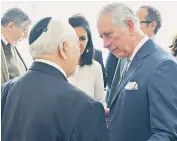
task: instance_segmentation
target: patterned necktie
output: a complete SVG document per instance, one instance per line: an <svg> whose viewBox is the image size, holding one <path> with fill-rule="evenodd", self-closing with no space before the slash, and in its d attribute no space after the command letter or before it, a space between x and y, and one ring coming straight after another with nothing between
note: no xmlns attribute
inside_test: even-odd
<svg viewBox="0 0 177 141"><path fill-rule="evenodd" d="M11 48L11 44L10 46L9 42L6 46L10 48Z"/></svg>
<svg viewBox="0 0 177 141"><path fill-rule="evenodd" d="M121 65L121 66L120 70L121 68L120 73L120 77L119 81L115 90L116 93L121 83L125 76L127 71L128 71L128 67L129 67L131 61L128 59L123 59L120 61L122 61L120 65Z"/></svg>
<svg viewBox="0 0 177 141"><path fill-rule="evenodd" d="M122 68L122 72L121 70L120 75L119 86L125 76L127 71L128 71L128 67L129 67L131 61L128 59L124 59L122 63L123 67Z"/></svg>
<svg viewBox="0 0 177 141"><path fill-rule="evenodd" d="M120 65L120 74L119 79L116 86L114 93L110 93L108 100L107 107L110 108L110 106L112 102L112 101L114 98L116 94L115 94L117 91L120 85L120 84L125 76L127 71L130 64L130 60L128 59L123 59L119 60L121 61L119 65Z"/></svg>

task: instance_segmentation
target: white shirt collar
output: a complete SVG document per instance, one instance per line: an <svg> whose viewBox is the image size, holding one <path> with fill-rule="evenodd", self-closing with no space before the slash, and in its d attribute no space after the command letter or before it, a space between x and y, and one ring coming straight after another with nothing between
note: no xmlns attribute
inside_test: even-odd
<svg viewBox="0 0 177 141"><path fill-rule="evenodd" d="M48 60L40 59L36 59L35 62L41 62L52 66L56 68L67 78L65 71L59 66L55 63Z"/></svg>
<svg viewBox="0 0 177 141"><path fill-rule="evenodd" d="M8 43L8 42L2 34L1 33L1 38L4 44L7 45Z"/></svg>
<svg viewBox="0 0 177 141"><path fill-rule="evenodd" d="M142 40L138 43L133 52L129 59L131 62L133 60L135 56L138 51L149 38L147 35L145 35Z"/></svg>

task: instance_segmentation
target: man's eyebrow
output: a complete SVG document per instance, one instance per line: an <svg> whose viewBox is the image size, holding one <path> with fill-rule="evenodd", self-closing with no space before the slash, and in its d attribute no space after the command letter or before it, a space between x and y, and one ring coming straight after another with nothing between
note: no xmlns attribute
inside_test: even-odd
<svg viewBox="0 0 177 141"><path fill-rule="evenodd" d="M102 34L101 36L100 34L100 38L103 38Z"/></svg>
<svg viewBox="0 0 177 141"><path fill-rule="evenodd" d="M100 33L100 38L103 38L103 35L107 35L113 32L114 31L107 31L103 32L101 35Z"/></svg>
<svg viewBox="0 0 177 141"><path fill-rule="evenodd" d="M108 31L103 33L106 34L104 35L112 33L112 31Z"/></svg>
<svg viewBox="0 0 177 141"><path fill-rule="evenodd" d="M86 35L82 35L82 36L79 37L81 38L86 38Z"/></svg>

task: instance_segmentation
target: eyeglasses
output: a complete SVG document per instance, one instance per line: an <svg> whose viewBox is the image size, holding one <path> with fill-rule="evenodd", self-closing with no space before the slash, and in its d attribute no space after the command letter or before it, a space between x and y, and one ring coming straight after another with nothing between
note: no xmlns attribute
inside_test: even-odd
<svg viewBox="0 0 177 141"><path fill-rule="evenodd" d="M140 21L140 23L147 23L148 24L154 22L152 21Z"/></svg>
<svg viewBox="0 0 177 141"><path fill-rule="evenodd" d="M24 27L25 26L16 26L24 32L28 32L29 29Z"/></svg>
<svg viewBox="0 0 177 141"><path fill-rule="evenodd" d="M27 28L22 27L20 28L24 31L22 32L28 32L29 29Z"/></svg>

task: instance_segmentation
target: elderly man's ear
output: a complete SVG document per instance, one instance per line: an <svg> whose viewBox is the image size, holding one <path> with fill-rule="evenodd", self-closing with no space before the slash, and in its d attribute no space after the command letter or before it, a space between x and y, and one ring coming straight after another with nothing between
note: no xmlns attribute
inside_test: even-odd
<svg viewBox="0 0 177 141"><path fill-rule="evenodd" d="M126 24L130 33L131 37L133 33L134 31L134 27L135 29L133 21L129 19L127 21L126 19Z"/></svg>
<svg viewBox="0 0 177 141"><path fill-rule="evenodd" d="M66 41L62 42L60 45L59 43L59 47L57 48L59 48L59 52L58 52L61 58L63 58L65 61L67 59L68 49L68 43Z"/></svg>

